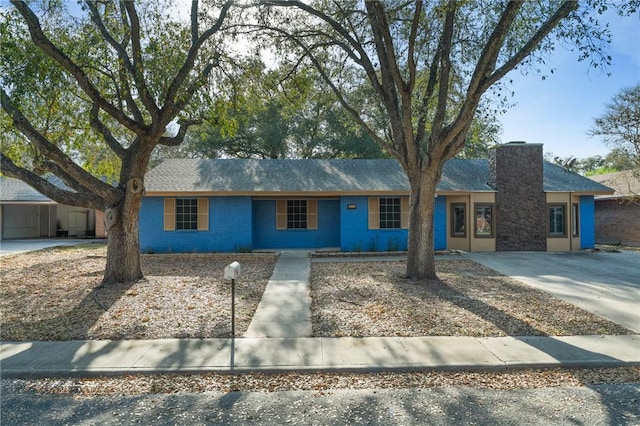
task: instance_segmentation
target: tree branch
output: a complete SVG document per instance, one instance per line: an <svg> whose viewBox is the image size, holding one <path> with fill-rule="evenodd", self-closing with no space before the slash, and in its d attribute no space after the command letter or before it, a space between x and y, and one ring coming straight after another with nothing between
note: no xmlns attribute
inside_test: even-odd
<svg viewBox="0 0 640 426"><path fill-rule="evenodd" d="M214 34L220 30L227 15L234 2L230 0L224 3L217 18L216 22L194 41L192 31L192 43L182 66L171 82L164 96L165 100L164 106L161 112L161 119L163 122L171 119L175 112L175 106L178 102L176 99L178 92L194 66L197 55L202 45ZM197 19L197 10L192 10L197 7L197 3L192 3L191 26L193 32L195 26L197 31L197 20L194 24L194 19Z"/></svg>
<svg viewBox="0 0 640 426"><path fill-rule="evenodd" d="M114 153L122 160L126 155L126 151L124 147L117 141L111 132L103 122L99 118L99 109L98 105L94 103L91 109L89 122L92 127L102 135L105 142Z"/></svg>
<svg viewBox="0 0 640 426"><path fill-rule="evenodd" d="M452 44L454 25L454 21L457 5L447 7L443 29L439 69L438 90L438 94L436 110L433 122L432 130L433 134L438 134L443 127L446 114L449 89L449 84L451 65L450 55ZM441 138L432 138L433 141Z"/></svg>
<svg viewBox="0 0 640 426"><path fill-rule="evenodd" d="M176 136L172 137L163 137L159 139L159 144L167 146L177 146L183 143L185 137L189 127L193 125L201 124L201 120L184 120L180 122L180 127L178 132Z"/></svg>
<svg viewBox="0 0 640 426"><path fill-rule="evenodd" d="M61 65L61 67L71 74L85 93L107 113L124 126L135 133L139 134L144 133L145 128L129 117L122 111L107 101L90 81L88 77L79 66L74 63L68 56L54 45L46 36L43 32L38 19L25 2L18 0L11 0L11 2L24 18L29 30L32 40L42 51Z"/></svg>
<svg viewBox="0 0 640 426"><path fill-rule="evenodd" d="M14 126L19 130L49 159L55 162L61 167L74 179L81 185L89 189L107 202L115 202L120 196L119 192L111 186L93 176L75 163L56 146L35 129L29 121L13 103L8 96L3 87L0 91L0 102L2 106L11 118Z"/></svg>
<svg viewBox="0 0 640 426"><path fill-rule="evenodd" d="M149 91L145 81L144 72L144 62L142 58L142 54L140 30L140 24L134 1L124 1L125 7L129 18L131 43L133 58L133 75L137 90L144 105L147 110L152 116L156 116L159 112L159 108Z"/></svg>
<svg viewBox="0 0 640 426"><path fill-rule="evenodd" d="M535 50L545 37L549 35L562 19L566 18L570 13L578 7L578 2L574 0L569 0L563 2L556 12L546 21L534 35L515 55L483 81L481 88L483 92L487 90L493 84L498 81L521 62L534 50Z"/></svg>
<svg viewBox="0 0 640 426"><path fill-rule="evenodd" d="M86 3L89 9L91 19L94 23L108 44L112 46L120 59L119 76L122 82L125 92L123 96L128 107L137 122L144 123L142 115L136 103L131 96L130 87L124 71L135 78L135 70L126 51L125 46L115 40L104 24L96 7L95 2L87 1ZM129 34L130 28L127 21L123 16L122 22ZM121 12L126 13L123 9Z"/></svg>
<svg viewBox="0 0 640 426"><path fill-rule="evenodd" d="M347 45L334 43L346 52L356 52L358 60L356 62L360 64L365 71L370 82L378 94L382 96L383 92L382 87L375 69L362 43L351 35L348 30L333 18L309 5L297 0L261 0L259 4L270 6L295 7L308 13L309 14L318 18L331 26L347 43ZM344 48L348 45L351 49Z"/></svg>
<svg viewBox="0 0 640 426"><path fill-rule="evenodd" d="M415 46L419 22L422 11L423 2L420 0L415 1L415 9L413 18L408 42L407 63L407 67L409 74L409 78L405 90L410 93L413 93L416 79L416 62L414 57L415 51Z"/></svg>
<svg viewBox="0 0 640 426"><path fill-rule="evenodd" d="M54 185L45 179L26 169L18 166L2 152L0 152L0 167L4 175L22 180L44 195L57 202L62 204L99 210L104 210L106 206L104 200L95 194L88 192L73 192L62 189Z"/></svg>

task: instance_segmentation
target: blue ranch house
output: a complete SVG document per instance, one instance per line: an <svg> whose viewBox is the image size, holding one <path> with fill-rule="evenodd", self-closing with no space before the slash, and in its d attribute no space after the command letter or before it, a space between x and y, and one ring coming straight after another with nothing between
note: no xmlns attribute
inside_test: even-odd
<svg viewBox="0 0 640 426"><path fill-rule="evenodd" d="M151 170L145 178L146 193L140 213L140 242L142 252L226 252L294 248L317 249L333 248L345 251L397 251L407 249L409 193L408 180L396 160L339 160L169 159ZM612 189L542 160L542 144L511 143L495 146L489 159L453 159L446 163L441 181L438 185L434 217L435 249L456 249L468 251L524 250L569 251L594 247L594 196L612 194Z"/></svg>

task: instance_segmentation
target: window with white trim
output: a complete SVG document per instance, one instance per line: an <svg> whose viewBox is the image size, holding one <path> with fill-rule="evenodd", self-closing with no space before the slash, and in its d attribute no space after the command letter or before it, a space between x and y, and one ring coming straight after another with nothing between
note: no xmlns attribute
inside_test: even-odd
<svg viewBox="0 0 640 426"><path fill-rule="evenodd" d="M475 237L485 237L490 238L494 236L493 229L494 229L493 222L493 204L476 204L475 207L476 214L475 219Z"/></svg>
<svg viewBox="0 0 640 426"><path fill-rule="evenodd" d="M548 207L548 236L558 238L562 237L566 237L566 204L549 204Z"/></svg>

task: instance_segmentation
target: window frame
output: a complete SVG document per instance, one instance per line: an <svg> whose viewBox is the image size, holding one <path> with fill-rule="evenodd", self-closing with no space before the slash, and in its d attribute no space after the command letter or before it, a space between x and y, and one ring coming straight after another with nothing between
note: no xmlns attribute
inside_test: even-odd
<svg viewBox="0 0 640 426"><path fill-rule="evenodd" d="M579 237L580 233L580 227L579 229L580 221L580 210L579 203L572 203L571 220L572 237Z"/></svg>
<svg viewBox="0 0 640 426"><path fill-rule="evenodd" d="M308 229L308 204L306 199L286 199L287 217L287 224L286 229L292 230L294 229L298 230L301 229L305 230Z"/></svg>
<svg viewBox="0 0 640 426"><path fill-rule="evenodd" d="M467 212L466 214L467 207L467 203L450 203L450 218L451 222L450 231L450 238L467 238ZM456 209L462 208L462 232L456 232L456 225L458 222L456 219Z"/></svg>
<svg viewBox="0 0 640 426"><path fill-rule="evenodd" d="M197 198L183 197L177 197L175 205L175 229L179 231L190 231L198 229L198 202Z"/></svg>
<svg viewBox="0 0 640 426"><path fill-rule="evenodd" d="M319 204L319 200L312 198L279 198L275 200L275 222L276 230L281 231L313 231L318 230ZM306 228L289 228L289 201L304 201L306 204Z"/></svg>
<svg viewBox="0 0 640 426"><path fill-rule="evenodd" d="M163 230L166 231L209 231L209 198L187 197L164 197L164 207ZM195 228L190 228L178 227L178 200L186 200L184 199L194 200L196 213L195 216Z"/></svg>
<svg viewBox="0 0 640 426"><path fill-rule="evenodd" d="M494 203L474 203L474 238L495 238L495 224ZM479 225L481 224L480 219L478 216L478 208L488 208L489 214L489 233L480 233L480 229ZM487 217L483 215L482 219L487 223ZM483 224L483 230L485 227Z"/></svg>
<svg viewBox="0 0 640 426"><path fill-rule="evenodd" d="M567 203L548 203L546 211L547 213L547 238L567 238ZM562 232L552 231L551 227L554 221L552 221L552 210L560 208L562 212Z"/></svg>
<svg viewBox="0 0 640 426"><path fill-rule="evenodd" d="M402 229L402 214L401 197L379 197L379 229ZM383 208L383 203L385 204Z"/></svg>

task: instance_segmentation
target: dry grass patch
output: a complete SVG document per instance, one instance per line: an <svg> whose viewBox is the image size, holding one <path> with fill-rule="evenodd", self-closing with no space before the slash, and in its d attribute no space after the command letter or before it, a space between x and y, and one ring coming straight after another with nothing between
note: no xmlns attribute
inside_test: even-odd
<svg viewBox="0 0 640 426"><path fill-rule="evenodd" d="M241 279L236 281L236 334L245 332L260 300L275 263L274 255L201 254L142 255L142 267L147 278L138 282L100 287L106 260L106 246L94 244L71 248L58 248L0 258L0 306L2 339L11 341L36 340L117 339L200 338L228 337L231 331L231 287L229 282L222 279L224 267L235 259L242 263Z"/></svg>
<svg viewBox="0 0 640 426"><path fill-rule="evenodd" d="M414 282L403 278L406 262L382 262L312 263L312 320L314 336L331 337L350 336L355 337L378 336L488 336L633 334L630 330L553 297L469 260L453 259L439 259L436 266L440 280Z"/></svg>

